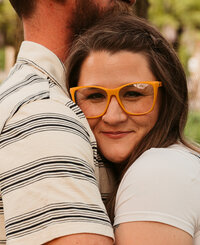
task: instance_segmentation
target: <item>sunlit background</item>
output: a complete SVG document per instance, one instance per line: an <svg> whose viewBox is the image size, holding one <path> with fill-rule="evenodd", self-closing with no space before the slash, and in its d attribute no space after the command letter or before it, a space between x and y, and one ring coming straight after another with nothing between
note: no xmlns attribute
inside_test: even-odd
<svg viewBox="0 0 200 245"><path fill-rule="evenodd" d="M190 100L190 112L185 132L186 136L190 139L200 144L200 0L138 0L134 8L135 13L139 16L147 19L157 27L174 47L184 67L187 76ZM5 79L10 69L14 63L20 43L23 37L21 24L20 21L15 14L8 0L0 0L0 83Z"/></svg>

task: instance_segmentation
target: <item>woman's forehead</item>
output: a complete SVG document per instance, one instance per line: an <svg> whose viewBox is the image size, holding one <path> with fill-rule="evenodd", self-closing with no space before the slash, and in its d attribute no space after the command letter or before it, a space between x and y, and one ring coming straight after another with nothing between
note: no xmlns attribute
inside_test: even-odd
<svg viewBox="0 0 200 245"><path fill-rule="evenodd" d="M79 81L77 86L91 86L93 85L106 87L111 88L115 88L123 85L129 83L141 81L151 81L155 80L155 76L154 76L149 68L148 61L145 56L141 53L135 53L128 51L122 51L112 54L108 52L104 51L97 52L93 52L86 58L81 67Z"/></svg>

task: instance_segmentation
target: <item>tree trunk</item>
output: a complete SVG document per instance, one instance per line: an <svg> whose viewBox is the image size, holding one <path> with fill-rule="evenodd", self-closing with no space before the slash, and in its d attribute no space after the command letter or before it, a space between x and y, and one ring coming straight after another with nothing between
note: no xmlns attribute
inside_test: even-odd
<svg viewBox="0 0 200 245"><path fill-rule="evenodd" d="M143 18L147 19L148 17L148 11L149 5L150 5L148 0L137 0L134 8L135 10L136 15Z"/></svg>

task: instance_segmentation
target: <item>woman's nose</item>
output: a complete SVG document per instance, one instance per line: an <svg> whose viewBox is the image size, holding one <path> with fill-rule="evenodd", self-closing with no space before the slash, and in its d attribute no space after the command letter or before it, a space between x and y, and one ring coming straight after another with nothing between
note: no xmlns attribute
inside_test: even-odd
<svg viewBox="0 0 200 245"><path fill-rule="evenodd" d="M116 97L113 96L110 101L109 105L106 112L102 117L102 120L106 123L110 124L115 125L119 123L121 123L127 120L128 116L128 114L126 114L119 104L116 98Z"/></svg>

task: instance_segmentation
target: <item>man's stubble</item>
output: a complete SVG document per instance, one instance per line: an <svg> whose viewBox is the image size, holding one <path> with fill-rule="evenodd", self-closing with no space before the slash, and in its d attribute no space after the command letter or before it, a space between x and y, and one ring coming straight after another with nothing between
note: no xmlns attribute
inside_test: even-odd
<svg viewBox="0 0 200 245"><path fill-rule="evenodd" d="M104 8L100 7L97 3L96 5L93 0L76 0L75 3L75 7L72 16L71 21L69 22L67 27L70 28L71 32L71 42L73 42L77 37L96 24L102 19L109 15L128 14L133 14L133 12L132 7L125 3L119 0L111 0L109 6L110 7Z"/></svg>

